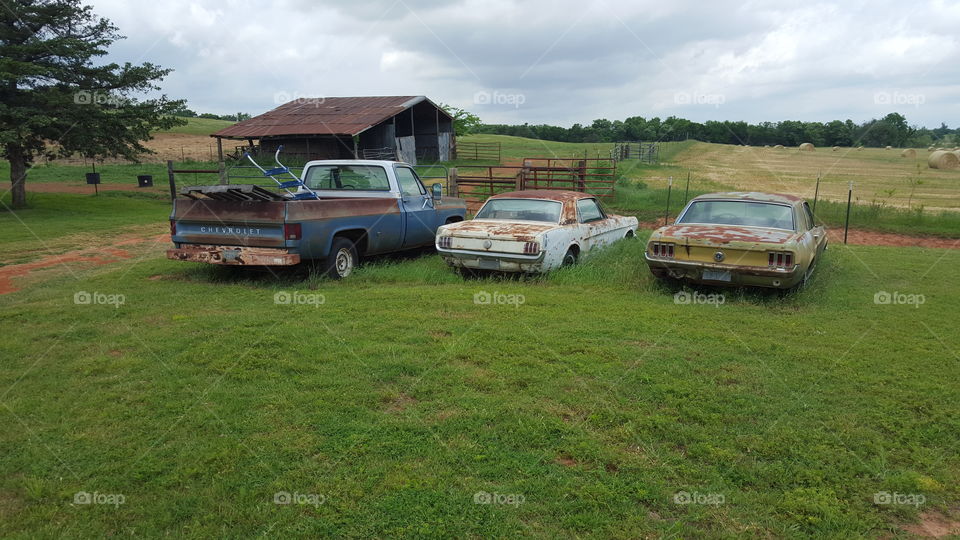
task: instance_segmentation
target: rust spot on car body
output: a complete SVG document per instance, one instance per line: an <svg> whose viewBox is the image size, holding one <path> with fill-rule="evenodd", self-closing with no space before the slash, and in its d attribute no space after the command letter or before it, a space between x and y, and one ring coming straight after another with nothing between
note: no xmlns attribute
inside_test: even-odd
<svg viewBox="0 0 960 540"><path fill-rule="evenodd" d="M526 242L533 241L537 234L559 227L559 224L509 223L497 220L472 220L461 222L448 226L452 234L465 237L499 238Z"/></svg>
<svg viewBox="0 0 960 540"><path fill-rule="evenodd" d="M290 266L300 263L300 254L290 253L288 249L239 246L227 246L219 244L206 245L198 244L187 244L180 248L166 250L166 257L172 260L196 262L233 266L243 265L262 266Z"/></svg>
<svg viewBox="0 0 960 540"><path fill-rule="evenodd" d="M658 230L657 234L664 238L675 238L689 240L703 240L719 244L728 244L732 242L783 244L798 234L794 231L737 226L699 225L671 225Z"/></svg>

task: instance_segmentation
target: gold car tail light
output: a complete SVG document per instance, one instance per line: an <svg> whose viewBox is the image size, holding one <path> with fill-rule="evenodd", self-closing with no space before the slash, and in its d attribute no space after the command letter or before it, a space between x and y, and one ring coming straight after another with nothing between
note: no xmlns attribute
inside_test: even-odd
<svg viewBox="0 0 960 540"><path fill-rule="evenodd" d="M675 252L675 245L672 243L666 243L654 242L651 244L651 248L653 256L665 258L674 258Z"/></svg>
<svg viewBox="0 0 960 540"><path fill-rule="evenodd" d="M793 267L793 260L794 256L792 252L768 252L768 266L774 268L789 269Z"/></svg>

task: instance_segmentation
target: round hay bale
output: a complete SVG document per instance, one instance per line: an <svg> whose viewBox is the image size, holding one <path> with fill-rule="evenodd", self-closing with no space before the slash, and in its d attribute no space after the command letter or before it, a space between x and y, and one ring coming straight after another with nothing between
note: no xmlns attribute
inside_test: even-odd
<svg viewBox="0 0 960 540"><path fill-rule="evenodd" d="M783 149L784 147L783 145L779 144L778 144L773 147L775 149Z"/></svg>
<svg viewBox="0 0 960 540"><path fill-rule="evenodd" d="M806 142L799 145L799 150L802 151L815 151L815 148L813 144L808 142Z"/></svg>
<svg viewBox="0 0 960 540"><path fill-rule="evenodd" d="M765 145L762 147L766 148L769 148L769 145Z"/></svg>
<svg viewBox="0 0 960 540"><path fill-rule="evenodd" d="M935 169L956 169L960 164L960 157L954 153L943 151L935 151L928 157L928 167Z"/></svg>
<svg viewBox="0 0 960 540"><path fill-rule="evenodd" d="M840 150L840 147L838 146L833 146L832 149L833 152L836 152Z"/></svg>
<svg viewBox="0 0 960 540"><path fill-rule="evenodd" d="M931 152L936 150L935 147L931 146L929 148L928 146L928 151L930 151Z"/></svg>
<svg viewBox="0 0 960 540"><path fill-rule="evenodd" d="M889 146L889 145L885 147L885 150L888 150L892 149L892 146Z"/></svg>
<svg viewBox="0 0 960 540"><path fill-rule="evenodd" d="M858 151L862 151L863 150L863 146L859 146L855 149Z"/></svg>
<svg viewBox="0 0 960 540"><path fill-rule="evenodd" d="M916 151L913 149L905 149L900 153L901 157L915 158L916 156Z"/></svg>
<svg viewBox="0 0 960 540"><path fill-rule="evenodd" d="M936 147L936 151L943 151L946 149L942 147L938 147L937 149Z"/></svg>

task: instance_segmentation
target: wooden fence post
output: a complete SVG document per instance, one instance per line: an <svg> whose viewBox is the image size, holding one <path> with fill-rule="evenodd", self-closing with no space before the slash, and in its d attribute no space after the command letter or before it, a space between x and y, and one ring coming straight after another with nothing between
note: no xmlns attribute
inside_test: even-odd
<svg viewBox="0 0 960 540"><path fill-rule="evenodd" d="M173 164L173 160L167 160L167 167L169 186L171 199L172 201L176 199L176 184Z"/></svg>
<svg viewBox="0 0 960 540"><path fill-rule="evenodd" d="M224 185L228 183L228 182L225 170L225 163L223 154L222 139L221 137L217 137L218 161L218 169L219 183Z"/></svg>
<svg viewBox="0 0 960 540"><path fill-rule="evenodd" d="M458 171L456 167L454 167L449 169L448 176L448 189L450 196L455 197L459 197L458 182Z"/></svg>

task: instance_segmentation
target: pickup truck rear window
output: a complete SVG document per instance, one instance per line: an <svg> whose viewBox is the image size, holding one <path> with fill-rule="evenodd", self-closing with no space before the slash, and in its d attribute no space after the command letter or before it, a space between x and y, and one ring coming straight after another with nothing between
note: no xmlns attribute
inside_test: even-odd
<svg viewBox="0 0 960 540"><path fill-rule="evenodd" d="M318 165L308 168L304 182L312 190L376 191L389 191L390 187L386 171L383 167L370 165Z"/></svg>

